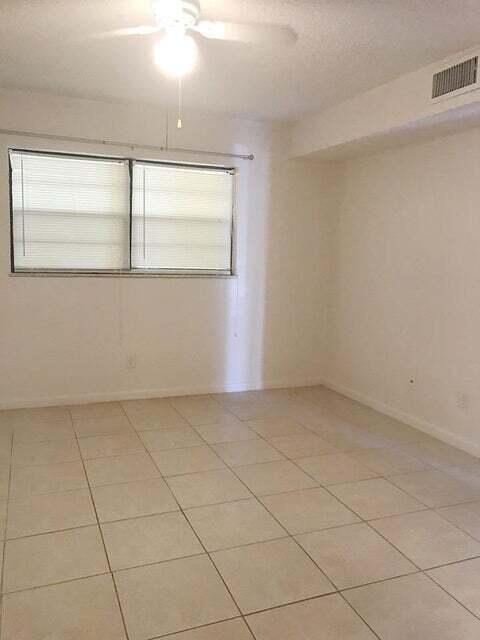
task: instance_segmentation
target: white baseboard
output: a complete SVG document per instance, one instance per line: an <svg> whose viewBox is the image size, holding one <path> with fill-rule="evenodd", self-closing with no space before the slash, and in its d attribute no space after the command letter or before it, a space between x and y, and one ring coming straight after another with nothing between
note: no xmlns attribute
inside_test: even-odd
<svg viewBox="0 0 480 640"><path fill-rule="evenodd" d="M455 434L443 428L417 417L394 408L374 398L370 397L332 381L324 380L321 384L327 388L339 393L353 400L357 401L390 417L394 418L430 435L431 435L448 444L480 458L480 444L471 440Z"/></svg>
<svg viewBox="0 0 480 640"><path fill-rule="evenodd" d="M12 399L0 400L0 410L53 406L75 405L99 402L117 401L135 399L168 397L190 395L198 395L284 388L321 385L321 381L317 379L302 379L295 379L260 380L241 383L213 384L195 387L185 387L181 386L175 387L126 390L97 392L91 392L67 395L16 398Z"/></svg>

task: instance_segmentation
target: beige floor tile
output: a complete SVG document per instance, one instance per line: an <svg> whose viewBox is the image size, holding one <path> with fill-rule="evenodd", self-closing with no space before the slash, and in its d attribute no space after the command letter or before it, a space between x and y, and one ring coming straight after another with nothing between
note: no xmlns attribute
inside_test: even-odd
<svg viewBox="0 0 480 640"><path fill-rule="evenodd" d="M136 453L140 452L144 452L144 447L136 432L119 435L99 436L79 438L79 445L81 453L84 459L89 459L107 457Z"/></svg>
<svg viewBox="0 0 480 640"><path fill-rule="evenodd" d="M480 621L471 614L424 575L416 574L362 587L344 592L345 597L359 614L383 640L461 640L469 640L480 637Z"/></svg>
<svg viewBox="0 0 480 640"><path fill-rule="evenodd" d="M372 526L422 569L431 568L439 565L466 559L480 554L480 543L461 531L432 511L423 511L383 519L372 522Z"/></svg>
<svg viewBox="0 0 480 640"><path fill-rule="evenodd" d="M444 472L449 476L467 485L475 491L477 496L480 489L480 460L476 463L466 464L454 466L454 465L445 468Z"/></svg>
<svg viewBox="0 0 480 640"><path fill-rule="evenodd" d="M0 499L0 540L4 540L3 539L5 535L6 524L7 506L7 501L4 499Z"/></svg>
<svg viewBox="0 0 480 640"><path fill-rule="evenodd" d="M383 476L390 476L396 474L409 473L423 470L425 466L421 461L410 456L398 450L387 448L375 448L352 452L351 456L355 457L360 463Z"/></svg>
<svg viewBox="0 0 480 640"><path fill-rule="evenodd" d="M428 464L442 469L454 465L464 465L468 466L472 465L478 469L479 460L465 452L431 437L421 442L414 443L409 446L402 447L403 450L421 459Z"/></svg>
<svg viewBox="0 0 480 640"><path fill-rule="evenodd" d="M100 522L105 522L169 512L178 510L178 505L165 481L161 478L154 478L141 481L98 487L92 487L92 493Z"/></svg>
<svg viewBox="0 0 480 640"><path fill-rule="evenodd" d="M0 498L7 498L8 494L10 478L10 469L9 465L2 465L0 468Z"/></svg>
<svg viewBox="0 0 480 640"><path fill-rule="evenodd" d="M438 509L438 513L449 521L480 541L480 502L471 502L473 503L464 504Z"/></svg>
<svg viewBox="0 0 480 640"><path fill-rule="evenodd" d="M199 446L180 449L176 449L152 452L152 456L161 472L163 476L170 476L209 471L225 468L225 465L219 457L207 446Z"/></svg>
<svg viewBox="0 0 480 640"><path fill-rule="evenodd" d="M103 575L50 586L5 595L2 640L125 640L126 637L111 575Z"/></svg>
<svg viewBox="0 0 480 640"><path fill-rule="evenodd" d="M171 398L170 403L190 424L195 425L210 424L223 421L231 414L220 404L210 396L186 396Z"/></svg>
<svg viewBox="0 0 480 640"><path fill-rule="evenodd" d="M157 477L160 475L149 455L145 453L139 453L137 454L124 455L116 457L92 459L85 461L85 467L91 486L99 486L146 479Z"/></svg>
<svg viewBox="0 0 480 640"><path fill-rule="evenodd" d="M11 433L6 433L2 431L0 426L0 467L6 467L10 465L11 461L12 448L13 436Z"/></svg>
<svg viewBox="0 0 480 640"><path fill-rule="evenodd" d="M3 434L9 431L12 432L16 421L16 412L19 410L0 410L0 430Z"/></svg>
<svg viewBox="0 0 480 640"><path fill-rule="evenodd" d="M272 416L253 420L246 422L247 426L263 437L266 438L271 438L285 436L304 436L311 435L312 432L291 418L283 416Z"/></svg>
<svg viewBox="0 0 480 640"><path fill-rule="evenodd" d="M79 527L97 523L89 489L80 489L64 493L33 496L23 499L11 500L9 504L7 532L7 538L15 538Z"/></svg>
<svg viewBox="0 0 480 640"><path fill-rule="evenodd" d="M122 403L125 411L134 426L139 430L160 429L173 429L188 426L188 422L184 419L166 398L156 398L158 399L133 400Z"/></svg>
<svg viewBox="0 0 480 640"><path fill-rule="evenodd" d="M342 502L362 518L367 520L420 510L426 508L422 504L385 480L381 478L337 485L330 487L330 491Z"/></svg>
<svg viewBox="0 0 480 640"><path fill-rule="evenodd" d="M366 428L353 425L340 418L336 415L333 420L329 418L328 422L311 428L323 439L340 451L349 452L359 449L368 448L384 448L390 446L391 443L389 439L377 434Z"/></svg>
<svg viewBox="0 0 480 640"><path fill-rule="evenodd" d="M335 590L318 568L291 538L255 544L213 553L212 558L243 613L248 613L321 595Z"/></svg>
<svg viewBox="0 0 480 640"><path fill-rule="evenodd" d="M14 443L25 442L42 442L67 438L68 439L75 437L75 434L70 417L59 420L35 423L34 424L28 423L14 428Z"/></svg>
<svg viewBox="0 0 480 640"><path fill-rule="evenodd" d="M12 466L26 466L72 462L80 459L80 455L76 439L72 438L42 442L15 443L13 450Z"/></svg>
<svg viewBox="0 0 480 640"><path fill-rule="evenodd" d="M169 640L254 640L247 626L243 620L237 619L206 626L170 636Z"/></svg>
<svg viewBox="0 0 480 640"><path fill-rule="evenodd" d="M273 415L281 415L281 409L285 408L282 402L276 402L264 396L262 397L258 391L250 391L246 392L241 392L222 394L214 394L213 398L242 420L250 420Z"/></svg>
<svg viewBox="0 0 480 640"><path fill-rule="evenodd" d="M269 439L270 444L280 451L289 458L293 459L321 455L334 452L334 447L330 444L322 440L319 436L312 434L313 435L287 436L280 436Z"/></svg>
<svg viewBox="0 0 480 640"><path fill-rule="evenodd" d="M122 435L134 433L134 429L127 418L124 414L93 418L83 418L74 420L74 428L76 433L79 438L86 437L113 435Z"/></svg>
<svg viewBox="0 0 480 640"><path fill-rule="evenodd" d="M233 415L229 415L214 424L200 425L195 426L197 432L201 435L204 440L210 444L215 444L227 442L235 442L255 439L259 436Z"/></svg>
<svg viewBox="0 0 480 640"><path fill-rule="evenodd" d="M171 406L169 405L161 409L151 410L147 412L134 412L132 411L127 414L130 422L137 431L160 430L166 431L170 430L190 427L189 423Z"/></svg>
<svg viewBox="0 0 480 640"><path fill-rule="evenodd" d="M162 410L167 412L172 406L167 398L161 397L159 398L144 398L121 401L122 408L127 414L136 413L161 412Z"/></svg>
<svg viewBox="0 0 480 640"><path fill-rule="evenodd" d="M45 422L49 423L51 422L65 420L70 421L70 413L67 407L54 406L50 407L43 407L19 409L1 412L6 419L7 423L15 428L29 424L32 425L37 425Z"/></svg>
<svg viewBox="0 0 480 640"><path fill-rule="evenodd" d="M7 541L5 552L4 592L26 589L37 586L41 586L107 572L109 570L98 526L93 526Z"/></svg>
<svg viewBox="0 0 480 640"><path fill-rule="evenodd" d="M265 441L261 439L254 439L241 442L234 442L212 445L214 449L223 460L230 466L235 466L246 465L285 459L283 455Z"/></svg>
<svg viewBox="0 0 480 640"><path fill-rule="evenodd" d="M130 640L144 640L239 616L238 610L219 576L208 557L203 555L117 572L115 578Z"/></svg>
<svg viewBox="0 0 480 640"><path fill-rule="evenodd" d="M240 501L190 509L185 514L201 540L208 552L282 537L287 535L285 531L256 499L248 499Z"/></svg>
<svg viewBox="0 0 480 640"><path fill-rule="evenodd" d="M317 486L317 483L292 463L288 461L273 462L246 466L236 468L236 472L241 479L249 488L254 494L259 496L298 490Z"/></svg>
<svg viewBox="0 0 480 640"><path fill-rule="evenodd" d="M71 415L74 420L80 420L94 418L100 418L125 415L120 402L100 402L98 403L94 403L71 406L69 408Z"/></svg>
<svg viewBox="0 0 480 640"><path fill-rule="evenodd" d="M394 577L417 571L416 567L392 546L366 524L361 523L348 526L297 536L297 540L338 589L344 589Z"/></svg>
<svg viewBox="0 0 480 640"><path fill-rule="evenodd" d="M359 522L359 518L321 487L299 491L291 492L263 497L261 500L269 510L291 534L305 533Z"/></svg>
<svg viewBox="0 0 480 640"><path fill-rule="evenodd" d="M478 558L431 570L427 572L431 577L451 595L460 602L475 615L480 616L480 558Z"/></svg>
<svg viewBox="0 0 480 640"><path fill-rule="evenodd" d="M377 473L369 469L360 463L354 458L344 453L331 454L305 458L298 460L297 464L320 483L325 486L377 477Z"/></svg>
<svg viewBox="0 0 480 640"><path fill-rule="evenodd" d="M183 427L183 428L164 431L162 430L155 430L139 432L140 437L148 451L159 451L166 450L199 446L205 443L198 434L190 427Z"/></svg>
<svg viewBox="0 0 480 640"><path fill-rule="evenodd" d="M438 470L427 470L418 472L394 476L390 480L396 485L425 504L431 507L447 506L476 499L480 497L480 485L476 487L456 479Z"/></svg>
<svg viewBox="0 0 480 640"><path fill-rule="evenodd" d="M164 561L203 553L204 551L194 532L181 512L175 512L104 524L101 526L112 570L116 570Z"/></svg>
<svg viewBox="0 0 480 640"><path fill-rule="evenodd" d="M58 493L87 487L87 483L82 463L78 461L65 463L27 467L16 467L12 469L12 475L10 493L11 498L18 498L41 494L52 493Z"/></svg>
<svg viewBox="0 0 480 640"><path fill-rule="evenodd" d="M375 640L375 636L361 619L344 601L339 595L335 594L278 608L248 616L247 620L254 633L257 640Z"/></svg>
<svg viewBox="0 0 480 640"><path fill-rule="evenodd" d="M232 501L247 498L251 498L251 494L235 475L228 469L206 472L168 478L167 481L177 499L183 508L208 505Z"/></svg>

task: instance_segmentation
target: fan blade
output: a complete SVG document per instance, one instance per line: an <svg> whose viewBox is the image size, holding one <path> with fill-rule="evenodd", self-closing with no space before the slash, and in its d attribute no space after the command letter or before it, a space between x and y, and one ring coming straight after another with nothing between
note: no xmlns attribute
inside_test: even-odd
<svg viewBox="0 0 480 640"><path fill-rule="evenodd" d="M206 38L213 39L272 45L291 45L296 43L298 37L295 31L289 27L273 25L259 24L233 23L216 21L201 21L192 28Z"/></svg>
<svg viewBox="0 0 480 640"><path fill-rule="evenodd" d="M94 37L97 39L104 39L120 37L136 36L140 36L152 34L161 31L164 27L160 27L151 25L144 25L142 26L119 29L105 32L97 34Z"/></svg>

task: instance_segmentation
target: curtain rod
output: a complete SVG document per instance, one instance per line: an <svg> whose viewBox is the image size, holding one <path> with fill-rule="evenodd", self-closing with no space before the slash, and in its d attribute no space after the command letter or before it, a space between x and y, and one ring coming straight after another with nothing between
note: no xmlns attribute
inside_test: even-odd
<svg viewBox="0 0 480 640"><path fill-rule="evenodd" d="M134 148L167 152L198 154L220 157L225 157L246 160L255 160L254 154L239 154L183 148L175 148L164 146L149 145L145 144L129 143L107 140L79 137L61 136L24 131L0 129L0 134L44 139L49 140L84 143L109 146L136 149Z"/></svg>

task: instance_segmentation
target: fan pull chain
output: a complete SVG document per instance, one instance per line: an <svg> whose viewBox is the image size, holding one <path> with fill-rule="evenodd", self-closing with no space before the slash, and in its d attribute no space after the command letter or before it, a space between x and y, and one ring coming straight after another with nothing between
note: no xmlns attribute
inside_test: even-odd
<svg viewBox="0 0 480 640"><path fill-rule="evenodd" d="M177 129L182 129L182 80L180 76L178 79L178 112Z"/></svg>

